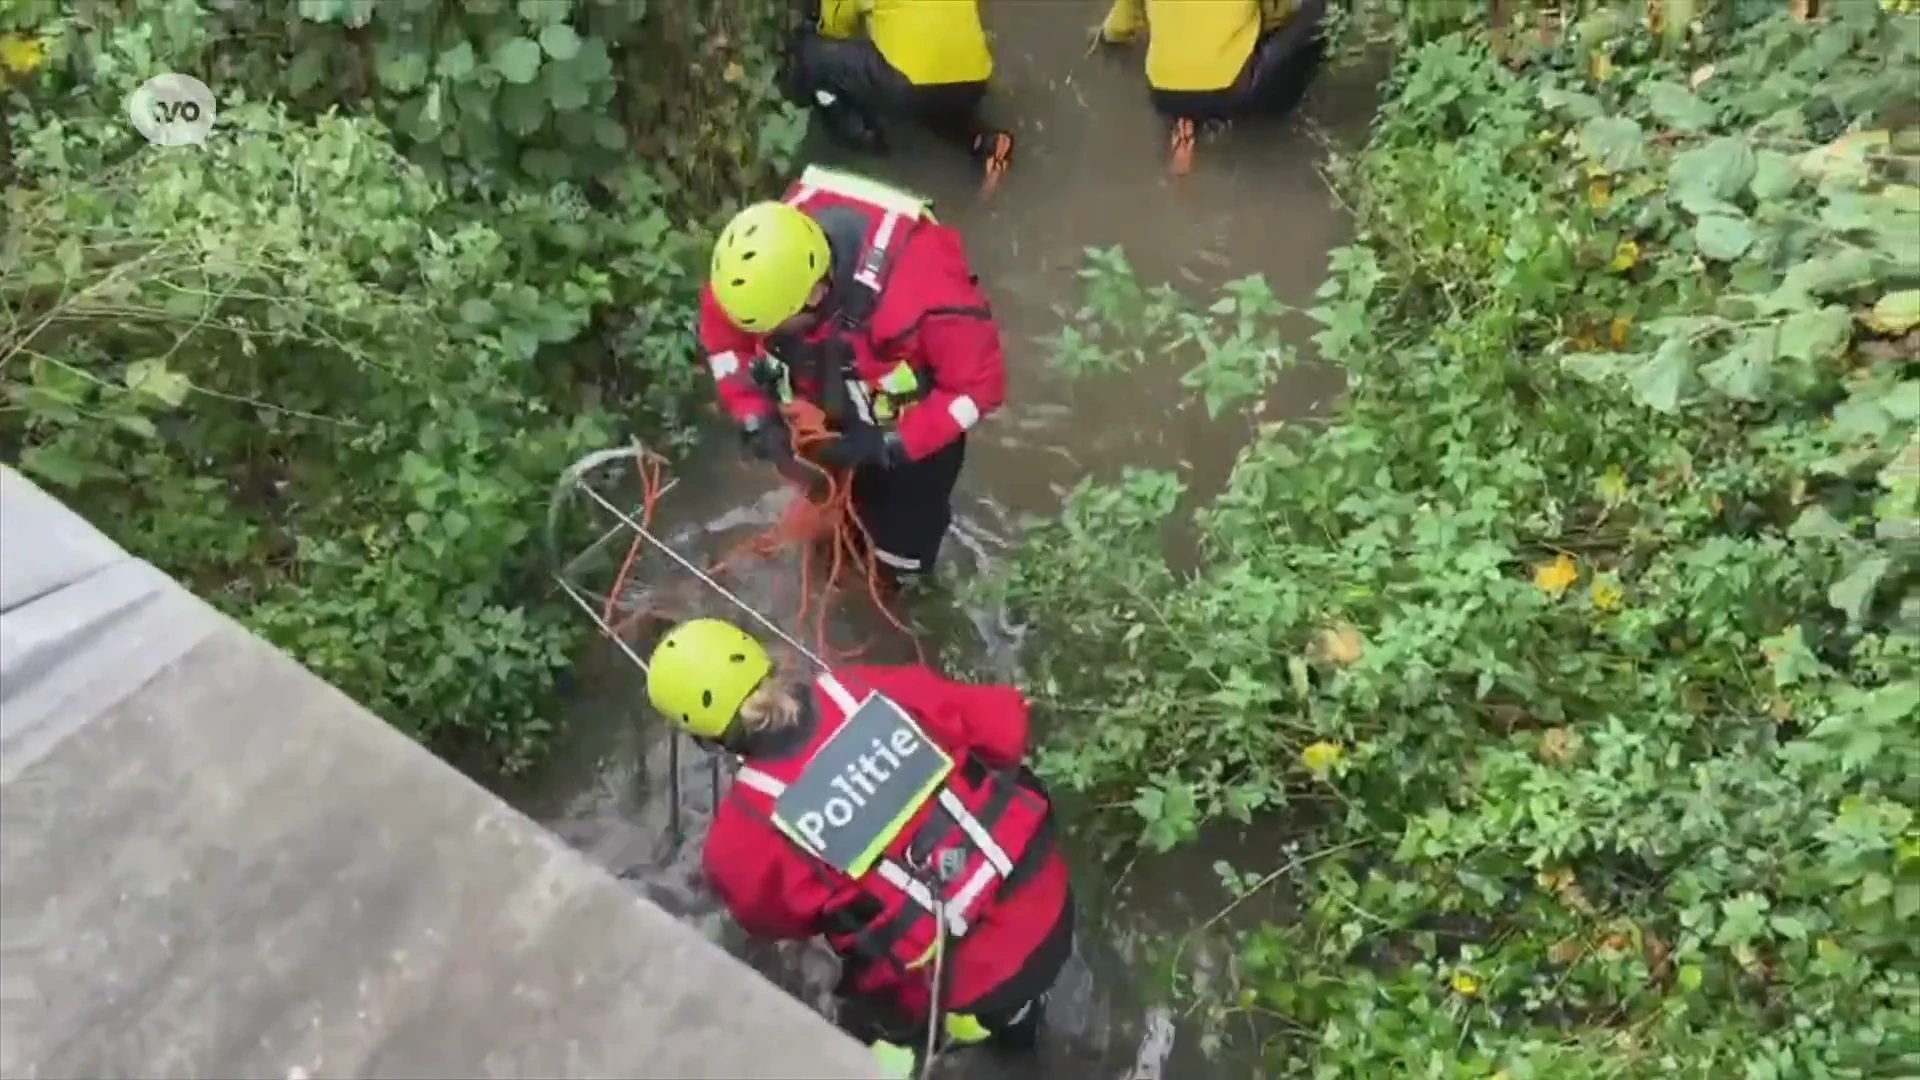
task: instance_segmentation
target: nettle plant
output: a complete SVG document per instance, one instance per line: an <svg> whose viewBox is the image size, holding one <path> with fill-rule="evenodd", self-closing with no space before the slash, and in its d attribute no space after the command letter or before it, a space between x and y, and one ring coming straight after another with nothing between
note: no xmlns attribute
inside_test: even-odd
<svg viewBox="0 0 1920 1080"><path fill-rule="evenodd" d="M1149 470L1076 490L1057 521L1035 530L997 588L1032 625L1026 677L1053 714L1044 772L1108 810L1102 825L1164 850L1209 824L1284 810L1308 838L1272 882L1296 891L1294 920L1240 930L1231 978L1191 1001L1210 1016L1255 1021L1274 1074L1326 1077L1880 1077L1920 1068L1920 597L1915 520L1920 484L1920 146L1910 128L1920 23L1862 6L1809 25L1778 15L1680 48L1645 27L1579 28L1513 71L1477 36L1450 36L1403 55L1369 148L1334 170L1359 216L1359 241L1335 254L1315 309L1320 355L1346 369L1351 391L1337 423L1313 434L1268 426L1243 454L1226 491L1194 515L1205 557L1191 574L1167 567L1158 526L1178 507L1179 477ZM1240 401L1277 359L1271 303L1242 323L1247 282L1207 304L1140 287L1109 254L1091 272L1091 321L1062 340L1069 367L1122 367L1192 335L1228 385L1196 368L1194 381ZM1114 324L1098 297L1121 297L1147 317Z"/></svg>

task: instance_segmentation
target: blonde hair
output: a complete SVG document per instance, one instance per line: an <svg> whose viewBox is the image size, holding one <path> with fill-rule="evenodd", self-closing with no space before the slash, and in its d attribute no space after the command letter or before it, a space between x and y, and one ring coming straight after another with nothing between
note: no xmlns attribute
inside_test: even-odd
<svg viewBox="0 0 1920 1080"><path fill-rule="evenodd" d="M780 654L773 654L770 672L740 705L736 731L747 735L792 726L799 721L801 701L794 691L787 673L793 668L790 659Z"/></svg>

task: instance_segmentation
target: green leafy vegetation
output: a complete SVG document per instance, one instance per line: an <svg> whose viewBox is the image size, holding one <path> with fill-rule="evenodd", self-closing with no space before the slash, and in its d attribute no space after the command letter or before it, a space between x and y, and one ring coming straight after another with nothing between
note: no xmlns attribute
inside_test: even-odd
<svg viewBox="0 0 1920 1080"><path fill-rule="evenodd" d="M1806 24L1774 6L1679 35L1607 11L1502 59L1483 33L1439 35L1402 53L1368 148L1335 172L1360 221L1311 311L1319 352L1350 378L1339 420L1320 431L1266 425L1220 494L1191 516L1202 547L1197 570L1170 568L1161 527L1182 505L1181 478L1145 469L1075 489L1059 518L1032 533L997 588L1033 628L1028 680L1053 714L1043 772L1106 811L1095 822L1123 842L1166 851L1210 826L1285 815L1300 839L1265 866L1219 867L1231 889L1289 889L1289 920L1237 930L1228 975L1186 987L1193 1009L1263 1032L1266 1075L1329 1078L1862 1078L1920 1074L1920 373L1920 145L1914 127L1920 20L1858 3ZM1095 252L1081 321L1056 343L1063 367L1117 371L1146 356L1199 356L1189 379L1214 411L1244 406L1285 362L1273 296L1251 279L1202 302L1135 283L1117 252Z"/></svg>
<svg viewBox="0 0 1920 1080"><path fill-rule="evenodd" d="M6 200L0 254L0 444L15 462L134 552L169 571L385 717L468 764L519 768L543 747L555 681L576 656L588 625L552 588L537 531L554 478L578 456L638 433L659 444L689 437L699 368L691 327L703 238L717 214L782 173L803 129L775 103L765 49L779 6L693 3L662 13L636 3L331 2L58 4L35 1L6 7ZM143 80L166 69L198 75L221 97L220 127L205 148L146 146L128 123L124 100Z"/></svg>

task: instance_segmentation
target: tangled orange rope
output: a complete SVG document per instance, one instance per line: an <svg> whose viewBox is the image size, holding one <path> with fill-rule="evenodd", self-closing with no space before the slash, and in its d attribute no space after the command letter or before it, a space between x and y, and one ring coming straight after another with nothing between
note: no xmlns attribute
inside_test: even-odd
<svg viewBox="0 0 1920 1080"><path fill-rule="evenodd" d="M717 577L744 557L767 558L788 546L801 548L800 603L796 618L804 622L810 611L814 614L815 652L830 663L858 656L863 649L837 650L831 644L828 623L831 596L840 590L848 570L861 573L874 608L913 643L921 663L926 662L923 646L911 629L896 615L887 602L884 578L874 558L872 537L854 506L852 470L827 468L813 458L824 445L840 437L829 428L822 409L801 399L783 406L795 461L818 475L825 488L820 496L809 490L823 485L793 482L800 489L773 526L730 551L705 572ZM613 610L630 581L643 541L635 535L607 601L602 620L621 636L648 611L637 611L617 626L612 623ZM664 485L664 470L657 460L648 458L639 464L642 498L640 525L651 529L653 512ZM825 559L825 581L815 583Z"/></svg>

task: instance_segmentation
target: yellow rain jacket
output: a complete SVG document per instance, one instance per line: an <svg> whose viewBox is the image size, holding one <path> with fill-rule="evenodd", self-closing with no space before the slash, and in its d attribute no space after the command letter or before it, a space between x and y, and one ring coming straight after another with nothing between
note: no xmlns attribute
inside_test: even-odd
<svg viewBox="0 0 1920 1080"><path fill-rule="evenodd" d="M864 15L869 36L886 60L915 86L924 86L987 82L992 72L992 59L980 16L978 0L822 0L819 32L824 36L845 39L857 34Z"/></svg>
<svg viewBox="0 0 1920 1080"><path fill-rule="evenodd" d="M1238 79L1263 32L1283 26L1298 11L1298 0L1115 0L1102 28L1106 40L1117 43L1132 39L1144 27L1150 35L1146 69L1149 84L1156 90L1179 92L1207 92L1227 89Z"/></svg>

